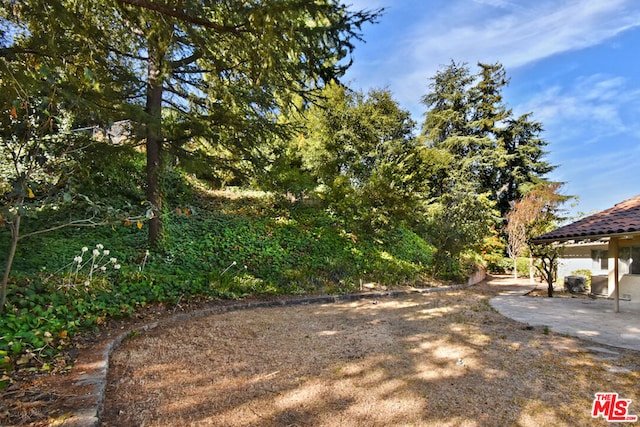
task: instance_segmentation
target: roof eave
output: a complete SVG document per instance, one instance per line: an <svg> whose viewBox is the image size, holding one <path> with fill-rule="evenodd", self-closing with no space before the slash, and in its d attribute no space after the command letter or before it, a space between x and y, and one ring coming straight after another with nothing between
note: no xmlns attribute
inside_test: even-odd
<svg viewBox="0 0 640 427"><path fill-rule="evenodd" d="M640 236L640 231L629 231L631 232L609 233L589 235L581 235L567 236L555 238L535 239L531 239L531 242L535 244L542 244L561 243L569 241L577 241L594 240L606 238L626 237L628 236L630 238L636 236Z"/></svg>

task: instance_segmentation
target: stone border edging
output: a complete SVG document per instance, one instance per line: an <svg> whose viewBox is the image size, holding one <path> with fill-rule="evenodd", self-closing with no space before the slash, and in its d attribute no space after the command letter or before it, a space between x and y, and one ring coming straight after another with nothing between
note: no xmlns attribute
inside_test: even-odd
<svg viewBox="0 0 640 427"><path fill-rule="evenodd" d="M81 353L73 368L70 380L79 391L74 398L78 407L71 416L63 421L60 425L67 427L97 427L100 421L100 417L104 403L110 355L130 336L151 330L161 326L165 326L191 319L198 318L235 311L259 308L280 307L311 304L328 304L332 303L356 301L365 299L390 298L414 294L441 292L466 288L469 285L449 285L449 286L426 288L416 288L408 290L397 290L351 294L293 298L269 301L261 301L212 307L186 313L174 314L169 317L126 330L110 341L103 341L98 344L98 348L90 352L88 357L83 358Z"/></svg>

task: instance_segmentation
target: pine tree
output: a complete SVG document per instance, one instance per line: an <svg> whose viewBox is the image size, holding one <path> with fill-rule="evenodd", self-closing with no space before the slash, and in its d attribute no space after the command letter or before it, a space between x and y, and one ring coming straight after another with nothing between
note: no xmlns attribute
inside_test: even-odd
<svg viewBox="0 0 640 427"><path fill-rule="evenodd" d="M544 160L546 142L540 138L542 124L531 119L531 113L514 118L512 112L503 101L502 90L509 82L502 64L478 64L480 71L474 76L467 65L453 62L441 70L431 79L430 92L422 98L428 109L423 126L422 135L430 146L451 152L456 161L456 168L466 171L463 179L472 180L477 183L478 192L487 194L490 200L495 201L502 217L509 211L511 203L521 197L528 188L546 180L545 176L555 168Z"/></svg>
<svg viewBox="0 0 640 427"><path fill-rule="evenodd" d="M543 130L541 122L531 121L531 112L515 118L509 118L501 132L501 136L506 154L506 166L497 179L501 189L498 194L498 204L500 211L504 214L509 210L513 202L521 198L534 186L549 181L544 177L556 168L543 159L547 152L543 149L548 143L539 137Z"/></svg>
<svg viewBox="0 0 640 427"><path fill-rule="evenodd" d="M437 148L444 148L459 157L464 157L471 153L471 148L464 143L472 134L472 128L470 122L473 116L472 103L469 90L474 78L466 64L459 64L452 62L449 66L441 70L431 79L430 92L422 98L422 103L426 105L428 110L423 126L423 135L430 144Z"/></svg>
<svg viewBox="0 0 640 427"><path fill-rule="evenodd" d="M211 2L188 0L175 4L145 0L52 0L28 0L17 5L9 4L3 8L3 15L15 22L17 26L26 25L31 29L12 48L34 51L43 55L48 54L45 44L59 46L59 58L68 59L79 48L90 56L77 58L78 67L83 67L105 88L109 82L118 90L108 96L98 92L92 102L123 118L127 118L141 125L140 137L147 147L147 198L156 208L156 213L150 222L149 239L154 244L160 236L160 213L162 209L161 178L165 153L194 156L189 144L197 144L204 153L220 144L247 159L260 155L254 149L270 135L284 130L276 121L278 109L291 103L296 95L313 102L317 89L332 79L340 77L350 63L345 62L353 48L352 39L358 38L361 26L375 20L381 11L351 11L336 0L305 1L297 0L252 0L241 2L230 0Z"/></svg>

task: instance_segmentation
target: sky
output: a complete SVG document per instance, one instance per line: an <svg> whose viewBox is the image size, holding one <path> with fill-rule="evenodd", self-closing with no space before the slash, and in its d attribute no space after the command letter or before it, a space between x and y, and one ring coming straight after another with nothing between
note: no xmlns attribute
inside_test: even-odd
<svg viewBox="0 0 640 427"><path fill-rule="evenodd" d="M561 192L578 197L565 207L570 218L601 211L640 193L640 0L344 0L354 10L385 8L378 23L362 28L364 43L358 42L352 57L354 62L342 81L352 88L366 91L373 89L389 89L402 108L410 111L414 119L421 125L426 108L419 100L428 92L430 80L438 70L454 61L468 64L473 73L478 72L477 63L502 63L511 81L503 91L503 100L516 116L531 112L533 119L543 124L542 139L548 142L546 160L558 167L547 178L565 183Z"/></svg>

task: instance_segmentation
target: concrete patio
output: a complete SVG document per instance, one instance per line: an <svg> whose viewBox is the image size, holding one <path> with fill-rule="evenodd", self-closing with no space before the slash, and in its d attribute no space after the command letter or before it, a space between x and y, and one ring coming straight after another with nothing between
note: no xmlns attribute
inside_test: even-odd
<svg viewBox="0 0 640 427"><path fill-rule="evenodd" d="M505 286L505 291L490 300L491 306L503 315L523 323L531 325L543 325L556 332L566 334L606 345L640 351L640 301L620 301L620 313L614 313L614 301L606 299L560 298L533 297L523 295L529 290L535 287L526 281L507 281L500 279L494 283L499 286Z"/></svg>

